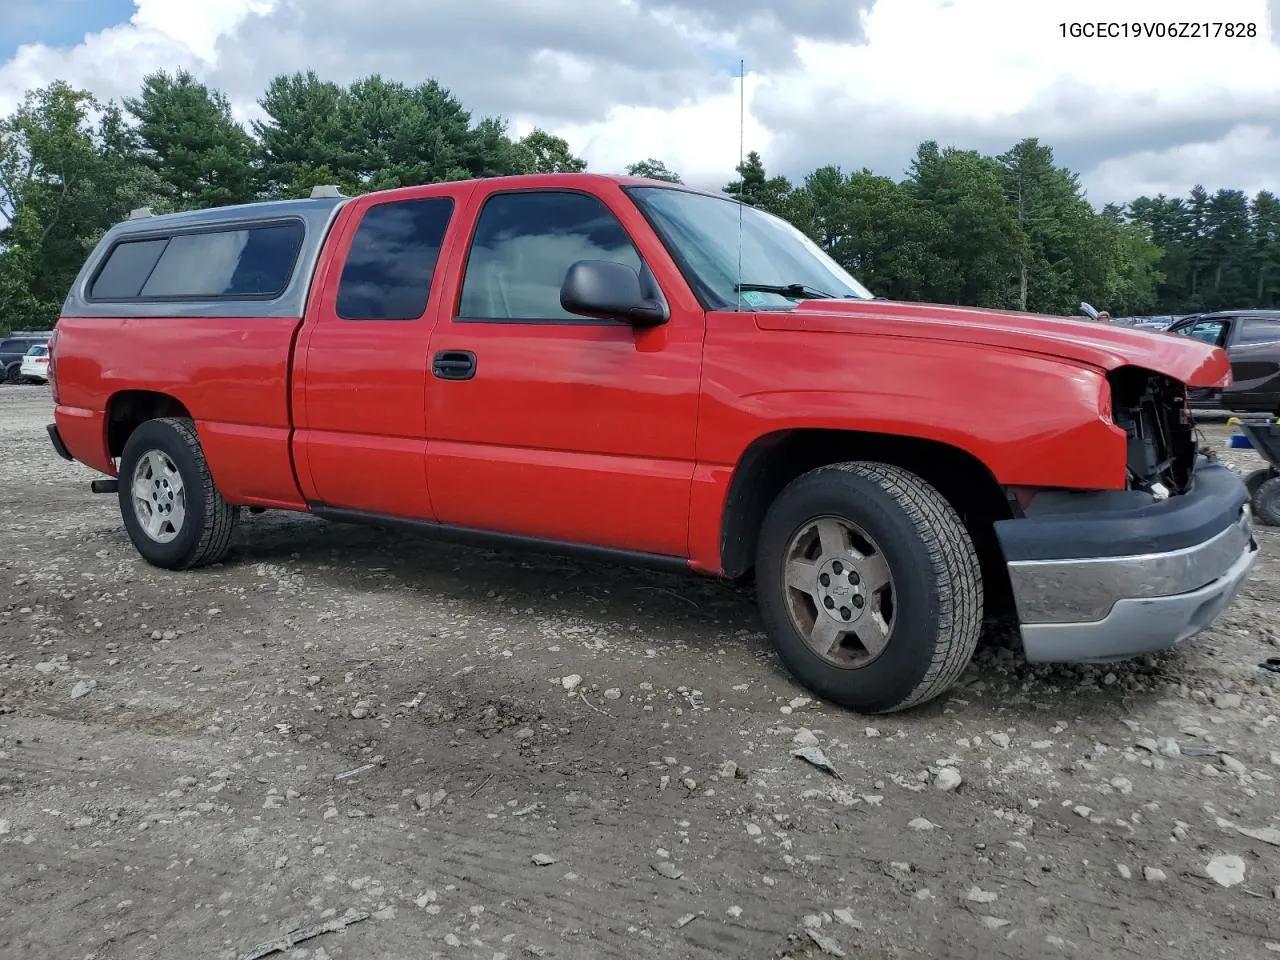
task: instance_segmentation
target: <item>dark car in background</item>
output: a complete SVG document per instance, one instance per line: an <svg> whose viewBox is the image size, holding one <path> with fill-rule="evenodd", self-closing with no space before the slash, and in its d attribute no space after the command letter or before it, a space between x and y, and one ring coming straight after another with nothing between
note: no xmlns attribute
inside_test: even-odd
<svg viewBox="0 0 1280 960"><path fill-rule="evenodd" d="M1226 349L1231 364L1232 384L1225 389L1205 388L1188 390L1191 406L1216 408L1240 412L1258 412L1280 416L1280 310L1240 310L1236 311L1219 311L1185 317L1170 326L1166 333L1191 337Z"/></svg>
<svg viewBox="0 0 1280 960"><path fill-rule="evenodd" d="M48 331L43 333L14 333L0 339L0 382L19 383L22 378L20 370L23 358L32 346L47 345L51 335Z"/></svg>

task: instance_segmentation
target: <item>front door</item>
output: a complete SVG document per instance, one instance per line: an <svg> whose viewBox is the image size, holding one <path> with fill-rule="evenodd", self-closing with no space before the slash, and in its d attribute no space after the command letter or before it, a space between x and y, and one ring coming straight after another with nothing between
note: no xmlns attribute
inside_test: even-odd
<svg viewBox="0 0 1280 960"><path fill-rule="evenodd" d="M462 527L667 556L687 557L689 501L693 471L704 316L686 290L672 291L678 275L645 222L613 184L595 193L579 189L478 189L469 201L476 226L465 253L465 269L449 271L454 288L441 293L451 312L435 327L429 347L434 366L428 389L428 465L434 509L440 522ZM642 331L622 322L594 320L571 314L560 306L559 291L570 264L583 259L609 259L640 269L645 249L672 311L667 324Z"/></svg>

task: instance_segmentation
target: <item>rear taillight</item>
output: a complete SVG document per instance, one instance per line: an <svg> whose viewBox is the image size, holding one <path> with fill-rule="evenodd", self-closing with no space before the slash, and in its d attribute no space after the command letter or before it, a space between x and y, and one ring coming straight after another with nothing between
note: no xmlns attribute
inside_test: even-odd
<svg viewBox="0 0 1280 960"><path fill-rule="evenodd" d="M59 394L56 379L56 349L58 338L58 334L56 330L51 335L48 344L48 354L44 361L48 363L47 376L51 391L52 399L55 404L59 403Z"/></svg>

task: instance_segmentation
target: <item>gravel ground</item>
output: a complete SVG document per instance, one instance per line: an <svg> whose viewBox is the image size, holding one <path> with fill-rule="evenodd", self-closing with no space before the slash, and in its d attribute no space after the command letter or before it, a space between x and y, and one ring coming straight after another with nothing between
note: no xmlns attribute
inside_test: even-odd
<svg viewBox="0 0 1280 960"><path fill-rule="evenodd" d="M0 955L7 958L248 957L263 941L344 916L357 922L273 954L293 958L803 958L1238 957L1280 951L1275 675L1257 668L1279 642L1280 580L1276 531L1260 531L1263 555L1242 597L1216 629L1177 654L1103 668L1030 668L1012 651L988 645L952 694L918 711L874 721L809 700L769 653L748 591L721 583L469 549L289 516L246 516L227 564L179 576L144 566L124 536L114 497L89 494L90 471L55 458L43 429L52 415L46 387L0 387ZM793 756L797 746L817 742L836 776ZM1229 458L1244 468L1259 462L1247 451Z"/></svg>

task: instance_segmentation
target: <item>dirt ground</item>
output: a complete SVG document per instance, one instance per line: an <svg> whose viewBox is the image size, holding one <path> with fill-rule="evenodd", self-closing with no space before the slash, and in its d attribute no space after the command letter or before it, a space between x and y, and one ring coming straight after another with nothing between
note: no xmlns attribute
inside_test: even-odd
<svg viewBox="0 0 1280 960"><path fill-rule="evenodd" d="M808 699L766 648L750 593L741 587L551 558L500 554L278 514L245 517L228 563L177 575L146 567L125 538L114 497L89 494L90 471L56 458L43 431L52 414L47 387L0 387L0 955L4 958L244 957L285 932L353 914L368 917L271 955L294 958L820 958L1240 957L1280 952L1277 675L1260 669L1280 635L1280 534L1261 530L1262 557L1242 597L1216 629L1175 654L1110 667L1030 668L1010 649L985 648L954 692L922 710L873 721ZM817 739L840 779L793 757L796 740ZM1227 458L1246 469L1261 461L1246 451ZM1220 447L1224 426L1205 427Z"/></svg>

